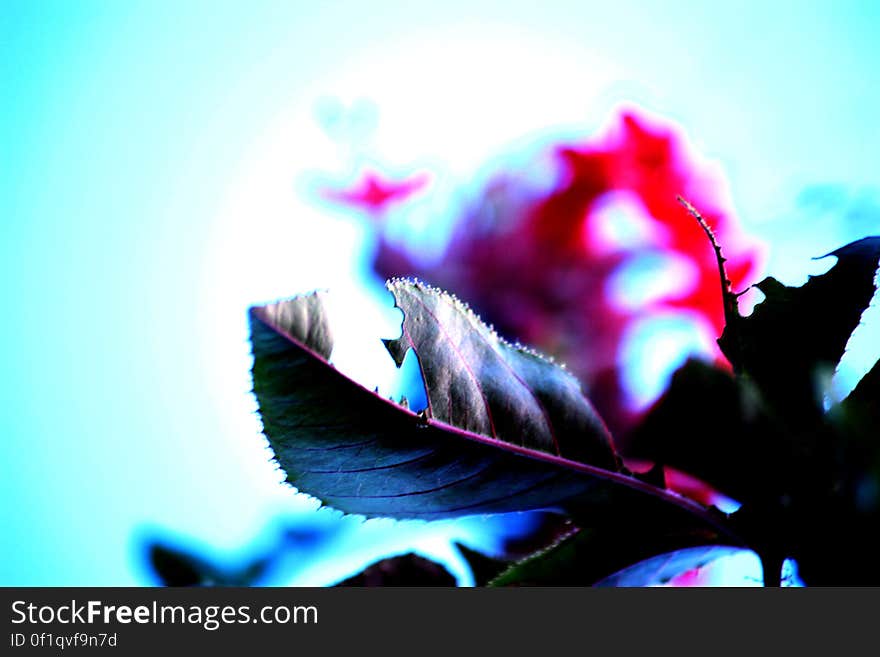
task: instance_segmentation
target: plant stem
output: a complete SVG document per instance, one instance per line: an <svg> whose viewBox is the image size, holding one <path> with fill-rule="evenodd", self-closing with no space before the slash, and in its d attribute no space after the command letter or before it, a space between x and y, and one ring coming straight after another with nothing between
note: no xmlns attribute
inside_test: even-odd
<svg viewBox="0 0 880 657"><path fill-rule="evenodd" d="M681 196L677 195L677 201L695 218L702 228L710 241L715 253L718 266L721 283L725 322L728 325L738 317L738 310L737 295L732 292L731 287L731 282L727 277L725 265L726 260L723 256L721 248L716 239L713 232L706 221L696 208Z"/></svg>

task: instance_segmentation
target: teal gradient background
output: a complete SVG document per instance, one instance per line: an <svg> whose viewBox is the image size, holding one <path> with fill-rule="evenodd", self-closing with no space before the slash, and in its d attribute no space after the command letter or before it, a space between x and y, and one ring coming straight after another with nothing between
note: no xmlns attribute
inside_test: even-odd
<svg viewBox="0 0 880 657"><path fill-rule="evenodd" d="M378 299L378 282L368 277L360 229L338 210L323 208L303 191L318 170L348 175L333 148L322 144L312 108L323 95L369 93L373 80L396 93L374 98L382 122L418 92L428 109L407 128L428 136L402 146L392 138L396 122L381 123L389 162L404 167L414 162L436 162L462 184L476 184L483 166L524 141L595 129L619 103L634 103L678 123L699 150L722 167L743 225L768 243L767 271L795 284L824 266L806 260L880 226L878 3L468 2L0 2L0 284L2 291L0 414L0 585L129 585L150 583L138 542L153 530L191 536L227 554L270 538L272 517L311 513L314 505L278 485L249 399L246 305L318 287L354 285L368 298ZM379 554L413 545L442 557L447 536L468 536L478 545L492 546L476 519L434 527L350 522L345 531L358 545L335 543L322 556L346 555L349 570ZM865 326L849 358L852 380L876 354L878 322ZM339 574L316 561L299 581L317 583ZM511 87L521 61L551 62ZM460 38L467 43L474 70L455 54ZM263 190L271 188L281 202L269 208ZM542 76L546 96L528 87Z"/></svg>

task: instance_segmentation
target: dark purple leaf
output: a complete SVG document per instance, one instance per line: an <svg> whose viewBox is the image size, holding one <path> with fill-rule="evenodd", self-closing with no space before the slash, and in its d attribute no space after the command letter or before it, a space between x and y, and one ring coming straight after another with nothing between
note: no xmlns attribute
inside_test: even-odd
<svg viewBox="0 0 880 657"><path fill-rule="evenodd" d="M405 314L403 338L388 343L399 363L408 347L415 350L425 374L430 410L421 415L379 396L343 375L326 361L333 344L319 293L250 309L254 361L253 379L265 433L290 484L345 512L374 516L430 519L465 515L554 508L574 509L579 522L595 522L603 514L672 507L676 512L699 516L711 525L715 520L704 507L630 476L619 464L606 431L572 377L560 367L524 349L505 344L455 299L416 283L397 281L390 286Z"/></svg>
<svg viewBox="0 0 880 657"><path fill-rule="evenodd" d="M880 237L867 237L826 254L838 258L836 263L826 274L811 277L802 287L788 287L771 277L755 285L766 297L748 317L731 316L718 343L737 372L753 379L768 401L794 425L809 424L822 414L822 377L830 376L844 352L846 344L875 292L874 281L880 255Z"/></svg>
<svg viewBox="0 0 880 657"><path fill-rule="evenodd" d="M693 529L680 531L640 523L617 528L613 531L597 528L576 530L552 546L512 566L492 581L490 586L645 586L661 584L682 573L702 566L716 558L736 553L740 548L723 544L717 534Z"/></svg>
<svg viewBox="0 0 880 657"><path fill-rule="evenodd" d="M505 442L610 469L619 468L607 429L583 393L577 380L562 368L529 349L508 344L455 297L413 280L397 279L387 284L404 316L401 338L384 341L399 367L411 348L418 354L427 394L429 418L461 429Z"/></svg>
<svg viewBox="0 0 880 657"><path fill-rule="evenodd" d="M785 470L791 463L791 439L785 427L774 422L760 395L748 380L738 379L722 369L692 358L675 372L665 393L652 407L627 441L627 456L661 463L692 475L740 502L747 503L764 501L781 496Z"/></svg>

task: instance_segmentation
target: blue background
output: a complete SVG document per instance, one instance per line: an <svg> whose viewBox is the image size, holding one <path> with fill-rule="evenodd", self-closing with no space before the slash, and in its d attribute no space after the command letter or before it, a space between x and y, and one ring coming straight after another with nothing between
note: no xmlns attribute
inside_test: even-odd
<svg viewBox="0 0 880 657"><path fill-rule="evenodd" d="M376 556L414 548L449 562L463 584L469 578L447 543L450 535L487 549L498 548L498 521L483 518L433 525L340 519L282 488L260 435L249 390L245 309L250 304L322 286L346 289L387 336L395 318L367 270L365 227L309 194L317 181L348 181L360 164L381 160L387 171L424 165L445 172L427 204L441 216L491 168L560 135L593 133L620 104L636 105L682 126L695 149L721 167L743 226L768 244L766 270L792 284L828 266L807 259L877 229L880 203L879 69L880 6L871 2L435 2L4 2L0 3L0 281L2 288L0 423L0 585L121 585L153 583L142 554L142 540L157 533L185 539L228 560L274 541L280 517L331 531L325 543L297 558L285 576L290 582L322 584L352 573ZM838 387L844 391L876 355L877 323L864 326ZM349 125L328 125L323 105L329 97L348 107ZM349 366L382 378L384 366L368 359Z"/></svg>

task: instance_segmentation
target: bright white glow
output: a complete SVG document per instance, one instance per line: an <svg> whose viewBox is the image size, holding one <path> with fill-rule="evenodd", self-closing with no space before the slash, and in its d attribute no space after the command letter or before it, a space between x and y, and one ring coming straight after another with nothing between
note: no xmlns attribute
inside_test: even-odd
<svg viewBox="0 0 880 657"><path fill-rule="evenodd" d="M610 251L624 251L651 246L660 246L663 242L665 231L664 227L654 220L648 218L641 202L636 195L630 192L621 191L604 194L594 205L591 211L591 220L587 225L595 232L594 236L600 245L606 247Z"/></svg>
<svg viewBox="0 0 880 657"><path fill-rule="evenodd" d="M624 262L609 278L607 292L612 303L621 309L635 311L663 299L671 299L685 295L693 289L697 279L696 266L686 257L675 253L658 251L641 254Z"/></svg>
<svg viewBox="0 0 880 657"><path fill-rule="evenodd" d="M684 363L689 355L707 355L713 353L708 328L701 325L698 318L692 318L680 313L663 313L635 322L625 334L622 348L623 380L629 403L634 410L643 409L658 398L667 385L673 372Z"/></svg>
<svg viewBox="0 0 880 657"><path fill-rule="evenodd" d="M373 98L379 108L378 129L373 141L374 151L383 161L395 164L420 161L442 162L444 169L465 177L480 169L487 161L527 134L545 134L549 126L583 125L584 121L598 114L596 105L603 92L621 75L618 69L580 44L516 29L484 26L417 32L357 59L335 80L327 80L326 90L345 99Z"/></svg>
<svg viewBox="0 0 880 657"><path fill-rule="evenodd" d="M364 247L367 229L342 211L317 201L315 186L354 180L360 168L367 165L392 174L428 168L433 180L419 201L425 225L441 222L461 209L461 190L479 184L479 168L526 134L545 132L548 125L580 125L597 111L591 105L618 73L578 47L558 41L539 42L524 33L481 29L472 33L418 35L350 60L346 69L322 76L320 84L301 92L251 146L227 189L207 241L199 306L204 335L202 360L215 402L214 409L240 450L242 467L249 471L255 490L284 509L292 496L260 448L259 426L250 389L246 312L247 306L320 288L330 288L329 303L337 325L332 361L344 373L387 396L396 390L398 373L379 339L399 335L400 315L379 282L370 277ZM378 557L415 549L446 564L465 584L470 582L461 560L449 545L450 536L477 542L484 525L478 518L455 523L366 523L357 527L358 538L337 549L321 550L320 562L302 576L300 583L323 584L356 571ZM354 108L355 117L335 116L333 126L315 119L315 106L329 98L339 99L339 108ZM338 141L346 120L364 129L351 144ZM378 109L375 118L361 116L369 104Z"/></svg>

